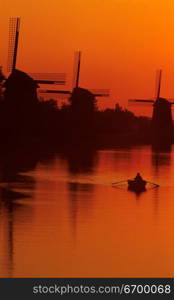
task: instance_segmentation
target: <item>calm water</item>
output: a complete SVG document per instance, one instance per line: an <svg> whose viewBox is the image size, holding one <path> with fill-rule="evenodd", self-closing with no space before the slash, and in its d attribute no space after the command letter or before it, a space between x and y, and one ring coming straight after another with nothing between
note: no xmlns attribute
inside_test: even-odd
<svg viewBox="0 0 174 300"><path fill-rule="evenodd" d="M7 155L1 158L1 175L3 182L0 187L0 277L123 277L127 276L134 277L142 276L168 277L174 277L174 147L161 151L156 151L150 146L138 146L138 147L96 151L89 151L85 153L80 153L76 151L45 156L41 159L34 153L27 153L25 157ZM138 195L127 190L126 186L113 187L110 183L133 177L138 170L146 179L160 184L159 188L150 188L145 192ZM13 200L9 200L9 193L19 192L11 196Z"/></svg>

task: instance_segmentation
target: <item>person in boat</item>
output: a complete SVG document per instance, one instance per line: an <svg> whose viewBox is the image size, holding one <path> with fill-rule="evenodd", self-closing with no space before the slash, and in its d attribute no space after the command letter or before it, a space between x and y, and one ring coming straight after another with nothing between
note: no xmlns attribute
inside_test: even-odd
<svg viewBox="0 0 174 300"><path fill-rule="evenodd" d="M144 181L141 175L139 174L141 173L137 173L137 174L134 179L136 182L140 182Z"/></svg>
<svg viewBox="0 0 174 300"><path fill-rule="evenodd" d="M142 177L140 174L141 173L137 173L134 179L130 180L128 180L128 189L135 191L139 191L138 192L146 190L145 189L146 183L147 183Z"/></svg>

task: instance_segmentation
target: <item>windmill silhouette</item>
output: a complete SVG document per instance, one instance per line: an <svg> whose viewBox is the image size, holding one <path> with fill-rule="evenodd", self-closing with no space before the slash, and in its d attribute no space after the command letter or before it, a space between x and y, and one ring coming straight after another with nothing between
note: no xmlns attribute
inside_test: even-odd
<svg viewBox="0 0 174 300"><path fill-rule="evenodd" d="M153 107L152 119L151 124L151 130L153 137L160 138L164 138L168 139L173 138L173 129L172 113L171 108L174 103L174 102L171 102L165 98L160 97L161 87L162 74L162 70L159 70L158 74L157 83L157 87L156 94L154 99L132 99L128 100L131 102L148 103L152 103Z"/></svg>
<svg viewBox="0 0 174 300"><path fill-rule="evenodd" d="M74 77L73 81L72 90L40 90L41 93L45 93L52 94L52 93L56 94L60 94L71 95L71 98L75 98L79 96L84 98L89 96L96 97L108 97L109 95L109 91L110 90L106 89L88 90L80 87L79 85L80 79L81 57L81 51L77 51L75 54L74 73Z"/></svg>
<svg viewBox="0 0 174 300"><path fill-rule="evenodd" d="M8 58L7 69L10 74L8 78L5 77L2 72L2 68L1 67L0 74L0 86L6 88L11 87L14 82L17 86L17 83L21 85L21 89L23 84L25 85L26 95L27 93L27 89L31 88L31 89L35 90L35 95L37 90L39 86L39 84L43 84L54 85L52 84L60 85L64 85L65 83L65 74L63 73L34 73L28 74L16 69L18 50L19 38L20 22L20 18L18 17L12 17L9 21L9 41ZM37 95L34 96L37 97Z"/></svg>

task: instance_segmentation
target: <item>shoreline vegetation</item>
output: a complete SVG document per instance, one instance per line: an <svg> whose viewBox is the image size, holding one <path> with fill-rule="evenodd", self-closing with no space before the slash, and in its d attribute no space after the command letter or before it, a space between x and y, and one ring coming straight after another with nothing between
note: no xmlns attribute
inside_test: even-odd
<svg viewBox="0 0 174 300"><path fill-rule="evenodd" d="M42 100L31 106L21 106L13 107L13 105L8 106L5 102L0 102L0 132L1 142L14 139L21 140L32 138L35 139L39 139L46 142L48 141L54 144L60 145L83 143L94 144L97 146L116 146L121 144L148 143L152 143L151 134L151 119L147 117L135 116L133 113L117 104L115 109L106 109L102 111L95 109L94 111L90 112L73 111L72 106L68 104L58 108L55 100L51 99L46 101Z"/></svg>

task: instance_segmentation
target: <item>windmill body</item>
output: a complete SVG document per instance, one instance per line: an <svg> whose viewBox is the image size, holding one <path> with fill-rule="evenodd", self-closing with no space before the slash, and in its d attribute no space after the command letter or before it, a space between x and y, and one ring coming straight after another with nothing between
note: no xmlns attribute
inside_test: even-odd
<svg viewBox="0 0 174 300"><path fill-rule="evenodd" d="M32 104L30 103L38 102L37 95L37 88L39 87L37 83L26 73L19 70L15 69L9 76L5 82L4 85L5 90L4 92L4 96L5 102L10 104L12 105L16 105L23 104L27 106L27 104Z"/></svg>
<svg viewBox="0 0 174 300"><path fill-rule="evenodd" d="M77 87L75 88L74 88L69 100L70 102L72 111L76 111L80 113L92 113L95 109L95 95L86 89L80 88L81 87Z"/></svg>
<svg viewBox="0 0 174 300"><path fill-rule="evenodd" d="M152 133L158 136L169 137L173 135L173 124L171 106L172 108L172 103L170 103L167 99L163 98L159 98L154 102L153 106L152 125Z"/></svg>

